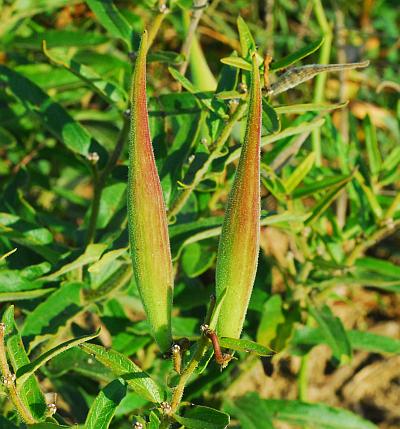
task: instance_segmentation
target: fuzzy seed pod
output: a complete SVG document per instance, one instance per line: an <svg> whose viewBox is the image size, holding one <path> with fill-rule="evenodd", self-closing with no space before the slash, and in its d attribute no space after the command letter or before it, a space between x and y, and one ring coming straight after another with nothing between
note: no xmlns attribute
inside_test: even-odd
<svg viewBox="0 0 400 429"><path fill-rule="evenodd" d="M260 151L261 129L261 115L262 111L260 77L255 55L254 54L252 72L251 85L249 93L249 106L245 136L241 154L233 185L229 195L219 245L216 270L216 292L218 299L226 288L226 293L219 316L217 330L219 336L239 338L241 333L251 294L256 273L259 250L260 228Z"/></svg>
<svg viewBox="0 0 400 429"><path fill-rule="evenodd" d="M171 326L171 313L173 290L173 272L167 224L166 210L154 156L149 128L146 95L146 70L147 32L145 31L142 37L133 75L131 94L131 130L129 148L128 216L130 246L135 279L153 335L162 352L166 351L172 344Z"/></svg>

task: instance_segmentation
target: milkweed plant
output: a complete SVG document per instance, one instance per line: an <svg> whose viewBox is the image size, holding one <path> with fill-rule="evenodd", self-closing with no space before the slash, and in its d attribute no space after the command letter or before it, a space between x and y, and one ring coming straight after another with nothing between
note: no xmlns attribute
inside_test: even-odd
<svg viewBox="0 0 400 429"><path fill-rule="evenodd" d="M307 401L309 350L322 342L330 348L332 366L347 365L357 347L382 353L400 350L395 340L346 328L327 303L337 284L371 285L393 293L398 286L399 268L364 253L370 247L390 234L400 224L399 193L394 191L398 177L399 149L394 146L383 156L374 122L368 115L362 122L367 157L358 158L337 134L329 112L348 108L346 99L332 105L323 101L326 73L349 71L361 74L369 62L330 64L321 57L321 64L306 61L321 50L322 57L332 39L322 37L282 58L273 58L257 46L250 27L240 15L237 20L238 41L232 54L221 59L222 68L218 81L209 68L195 31L206 4L196 0L191 14L179 2L161 3L146 31L112 2L87 0L87 7L109 36L93 31L90 43L101 45L117 38L120 48L99 53L60 52L63 45L79 43L70 33L39 32L45 71L50 67L67 86L76 87L84 104L86 87L105 108L74 115L63 106L69 94L40 88L47 83L34 65L13 68L0 64L0 80L15 113L25 111L28 132L38 124L51 136L50 148L61 141L60 169L68 175L54 185L63 211L65 199L80 208L84 199L61 186L77 182L75 171L89 171L93 190L88 213L77 231L66 232L65 221L57 221L54 230L45 226L55 215L36 212L20 193L12 195L14 182L10 182L0 215L2 256L0 278L4 283L0 298L5 303L0 330L0 363L4 411L0 427L48 429L57 427L104 428L165 428L220 429L228 427L273 428L276 420L306 427L372 429L376 425L349 411ZM240 396L231 393L235 372L261 361L269 378L282 355L299 355L298 399L263 399L255 392ZM274 228L285 237L283 254L276 251L282 286L279 293L264 288L268 264L262 254L275 243L265 243L265 229ZM177 19L173 11L181 9L186 40L179 54L153 50L160 27ZM312 103L277 104L278 97L313 79L317 81ZM168 63L175 90L168 94L152 80L158 64ZM34 253L34 262L19 272L12 268L22 247L21 260ZM43 162L30 172L43 182L51 166ZM26 180L26 158L14 171L20 182ZM43 208L55 197L38 191ZM76 387L69 392L63 384L67 373ZM40 148L48 147L42 130L37 136ZM335 217L333 203L346 207ZM104 64L96 71L99 55L104 55ZM124 49L134 66L121 59ZM58 411L56 393L60 395L62 413ZM64 409L70 394L72 401L67 414ZM203 274L212 287L202 287ZM0 124L3 136L11 134ZM310 135L306 152L301 148ZM127 162L121 160L128 146ZM86 413L76 401L84 401Z"/></svg>

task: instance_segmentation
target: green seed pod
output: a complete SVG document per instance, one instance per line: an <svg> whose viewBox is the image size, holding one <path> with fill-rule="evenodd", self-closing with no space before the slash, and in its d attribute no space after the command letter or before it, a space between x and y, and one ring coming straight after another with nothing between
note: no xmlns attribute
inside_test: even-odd
<svg viewBox="0 0 400 429"><path fill-rule="evenodd" d="M171 326L171 314L173 290L173 272L167 224L166 210L154 156L149 128L146 95L146 70L147 32L145 31L142 37L133 75L131 94L131 130L129 148L128 216L130 246L135 279L154 338L162 351L166 351L172 344Z"/></svg>
<svg viewBox="0 0 400 429"><path fill-rule="evenodd" d="M216 269L216 292L218 299L226 288L226 293L218 319L217 331L220 336L239 338L241 333L252 290L257 268L259 248L260 226L260 151L261 129L261 96L260 77L255 55L253 59L251 86L249 93L249 106L245 136L241 154L233 185L229 195L219 245Z"/></svg>

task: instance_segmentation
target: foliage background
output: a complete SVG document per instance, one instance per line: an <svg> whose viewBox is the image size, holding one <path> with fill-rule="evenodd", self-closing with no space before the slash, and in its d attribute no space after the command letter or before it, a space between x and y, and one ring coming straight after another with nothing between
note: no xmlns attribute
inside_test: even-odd
<svg viewBox="0 0 400 429"><path fill-rule="evenodd" d="M168 14L160 13L157 1L114 1L118 13L111 16L100 7L112 2L49 0L1 1L0 90L0 255L10 253L0 261L0 302L15 304L15 318L32 360L70 337L102 331L97 341L128 356L161 384L171 383L170 362L160 359L149 335L131 273L126 226L127 120L128 95L134 54L142 29L161 24L149 56L148 79L150 122L155 152L167 206L174 207L185 185L191 185L194 172L208 159L224 123L214 113L229 113L235 105L209 96L219 78L219 91L236 89L235 71L219 62L241 48L235 22L240 13L251 29L260 53L268 52L277 60L325 36L324 45L301 63L371 61L369 69L343 74L323 75L272 100L273 107L314 103L313 107L266 111L262 206L264 211L259 267L244 336L283 352L272 360L239 353L239 359L222 372L214 363L187 387L186 400L227 410L239 427L250 428L249 417L260 404L254 394L237 401L250 391L264 398L301 399L347 408L386 429L399 427L399 299L400 276L398 247L399 199L399 8L396 1L321 2L284 0L251 2L244 0L233 2L213 1L203 13L196 34L201 44L191 57L187 76L194 85L191 92L170 74L167 67L179 68L182 58L179 54L188 26L191 1L170 2ZM186 204L171 218L170 235L177 272L174 305L174 336L196 339L214 284L214 268L221 216L233 176L242 130L238 123L224 148L192 190ZM43 391L58 393L58 421L83 423L100 387L114 378L110 371L75 347L51 360L37 372ZM118 407L111 427L124 428L151 406L136 393L129 392ZM277 428L303 424L331 427L315 421L298 422L299 409L273 420ZM6 395L1 395L5 426L17 421L8 404ZM332 110L315 103L334 103L351 100L343 109ZM94 151L100 156L97 165L87 158ZM296 127L293 137L286 130Z"/></svg>

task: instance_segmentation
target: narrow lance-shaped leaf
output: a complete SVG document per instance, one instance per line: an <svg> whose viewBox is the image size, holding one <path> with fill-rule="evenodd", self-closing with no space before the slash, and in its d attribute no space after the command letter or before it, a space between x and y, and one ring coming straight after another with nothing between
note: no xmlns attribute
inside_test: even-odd
<svg viewBox="0 0 400 429"><path fill-rule="evenodd" d="M132 116L131 121L131 132L129 150L128 216L130 245L135 278L153 336L163 352L169 348L172 342L171 327L171 316L173 281L173 273L168 233L166 211L160 182L156 167L149 129L146 95L146 68L147 32L144 32L136 61L132 84L131 103Z"/></svg>
<svg viewBox="0 0 400 429"><path fill-rule="evenodd" d="M216 292L218 298L226 289L226 295L220 312L217 329L220 336L239 338L241 333L256 273L259 248L260 224L260 153L261 131L261 95L260 78L255 54L252 59L253 64L248 116L244 141L238 166L232 189L229 196L219 244L216 272Z"/></svg>

